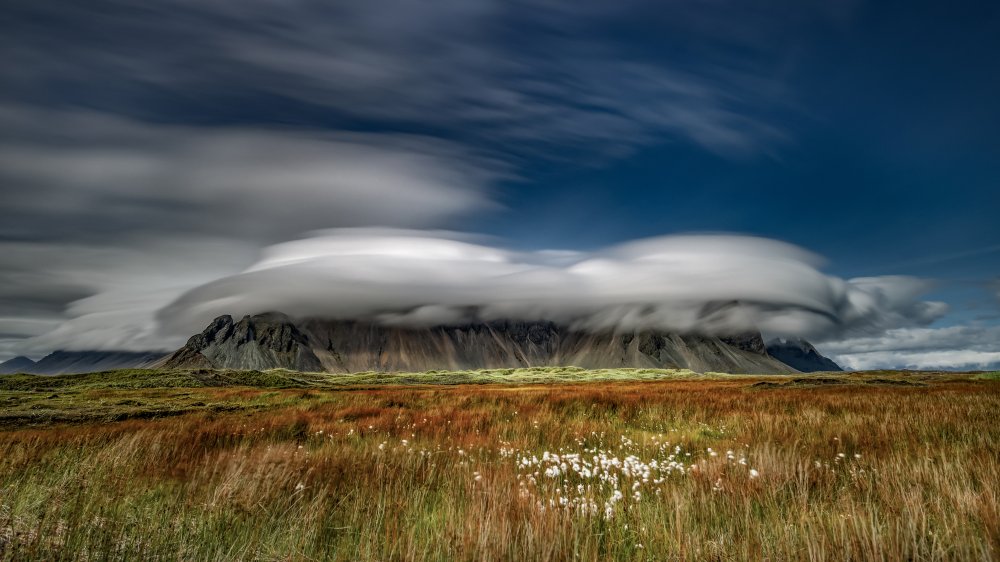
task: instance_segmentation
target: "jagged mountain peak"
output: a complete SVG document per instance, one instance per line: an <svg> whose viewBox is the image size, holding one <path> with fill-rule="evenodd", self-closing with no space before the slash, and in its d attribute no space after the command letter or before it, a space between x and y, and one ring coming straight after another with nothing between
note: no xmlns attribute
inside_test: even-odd
<svg viewBox="0 0 1000 562"><path fill-rule="evenodd" d="M281 313L273 312L244 317L237 322L230 316L219 316L200 334L195 335L164 364L169 367L204 367L246 369L282 368L339 372L376 371L421 371L441 369L509 368L531 366L578 366L588 368L644 367L687 368L698 371L761 373L789 372L795 370L768 355L760 333L736 334L722 338L706 335L682 335L653 331L626 333L594 333L573 329L548 321L503 320L423 327L386 325L362 320L334 320L313 318L296 321Z"/></svg>
<svg viewBox="0 0 1000 562"><path fill-rule="evenodd" d="M276 312L267 312L262 314L248 315L236 322L231 315L223 315L216 318L199 334L192 336L184 346L169 357L164 363L164 367L206 367L255 369L282 368L304 371L322 371L322 365L310 349L308 339L298 328L287 315Z"/></svg>

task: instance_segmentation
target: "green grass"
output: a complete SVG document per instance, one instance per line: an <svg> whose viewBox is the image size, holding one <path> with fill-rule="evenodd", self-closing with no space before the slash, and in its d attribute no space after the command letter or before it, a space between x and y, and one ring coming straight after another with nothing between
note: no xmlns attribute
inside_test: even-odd
<svg viewBox="0 0 1000 562"><path fill-rule="evenodd" d="M535 367L531 368L456 371L432 371L420 373L361 372L348 374L295 372L279 369L263 371L208 370L149 370L139 369L56 376L28 375L23 374L0 376L0 391L56 391L62 389L87 390L110 389L189 388L218 387L292 388L335 388L349 386L490 384L534 384L541 383L658 380L683 377L699 378L703 376L688 370L654 369L607 369L589 370L573 367Z"/></svg>
<svg viewBox="0 0 1000 562"><path fill-rule="evenodd" d="M975 378L979 380L1000 381L1000 371L992 371L994 372L979 373Z"/></svg>
<svg viewBox="0 0 1000 562"><path fill-rule="evenodd" d="M330 389L349 387L397 385L538 384L593 382L680 380L745 380L747 375L719 373L698 373L684 369L656 369L634 368L606 369L584 369L577 367L531 367L523 368L388 373L384 372L334 373L298 372L279 369L262 371L214 370L203 369L179 370L132 369L57 376L27 375L0 375L0 391L49 391L72 390L239 387L270 388L299 388ZM942 372L873 371L860 373L836 373L754 376L782 383L808 384L808 379L840 381L846 383L862 383L881 380L920 382L950 380L967 380L974 377L980 380L997 380L999 372L976 374Z"/></svg>
<svg viewBox="0 0 1000 562"><path fill-rule="evenodd" d="M113 389L176 388L222 387L245 386L267 388L289 388L315 386L324 382L324 374L298 373L280 370L260 371L170 370L129 369L121 370L56 376L28 375L23 374L0 376L0 390L48 390L71 389L80 390Z"/></svg>

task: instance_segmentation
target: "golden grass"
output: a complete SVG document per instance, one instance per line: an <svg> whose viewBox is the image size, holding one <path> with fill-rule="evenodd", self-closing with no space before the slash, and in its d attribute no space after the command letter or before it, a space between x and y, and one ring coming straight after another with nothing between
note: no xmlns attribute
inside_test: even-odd
<svg viewBox="0 0 1000 562"><path fill-rule="evenodd" d="M383 387L363 390L266 390L239 388L199 389L199 401L271 403L273 407L224 412L199 411L168 418L10 429L0 433L0 560L991 560L1000 556L1000 385L990 380L963 380L913 387L866 385L758 388L754 378L516 386ZM580 471L606 463L603 478Z"/></svg>

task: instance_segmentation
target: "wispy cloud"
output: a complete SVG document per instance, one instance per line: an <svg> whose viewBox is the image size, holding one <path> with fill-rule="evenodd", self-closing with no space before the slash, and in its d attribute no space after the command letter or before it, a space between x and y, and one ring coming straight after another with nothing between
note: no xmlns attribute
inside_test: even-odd
<svg viewBox="0 0 1000 562"><path fill-rule="evenodd" d="M7 238L70 237L74 240L144 233L198 233L266 242L279 240L314 228L372 224L427 226L491 206L486 189L499 170L453 145L431 139L402 135L321 134L292 130L234 127L203 128L145 124L101 114L33 111L8 107L0 111L0 124L10 137L0 140L0 179L4 181L3 200L6 216L0 231Z"/></svg>
<svg viewBox="0 0 1000 562"><path fill-rule="evenodd" d="M22 351L43 352L59 347L142 348L170 346L174 341L156 339L152 314L188 289L250 265L260 247L322 226L375 224L426 227L494 207L488 186L504 170L449 143L405 135L323 134L286 129L234 127L205 129L143 123L96 113L35 111L20 107L0 107L0 126L6 134L0 141L0 198L5 214L0 229L0 336L21 340Z"/></svg>
<svg viewBox="0 0 1000 562"><path fill-rule="evenodd" d="M760 152L785 134L762 117L782 104L781 73L738 53L772 49L775 36L790 41L804 18L829 19L821 4L776 2L751 11L738 2L677 4L664 11L662 4L638 2L605 5L571 2L505 2L470 0L425 3L292 1L192 2L185 0L151 0L139 10L116 1L39 3L17 0L7 10L14 22L0 40L8 62L3 71L9 95L23 101L94 106L105 110L149 114L149 98L207 100L222 114L229 103L253 105L255 99L298 103L365 122L441 130L507 152L544 149L552 143L613 151L666 138L685 140L720 153ZM659 42L675 36L679 53L666 57L669 41L661 49L641 54L620 44L622 15L655 20ZM685 38L696 41L705 64L693 65L680 48ZM45 20L46 34L30 24Z"/></svg>

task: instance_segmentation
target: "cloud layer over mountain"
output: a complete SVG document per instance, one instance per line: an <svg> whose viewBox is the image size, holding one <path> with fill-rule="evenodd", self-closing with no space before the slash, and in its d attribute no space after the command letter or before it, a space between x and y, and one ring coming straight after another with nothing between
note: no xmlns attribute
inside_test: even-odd
<svg viewBox="0 0 1000 562"><path fill-rule="evenodd" d="M681 332L728 333L761 328L766 334L823 338L878 332L893 327L929 324L948 310L944 304L919 300L928 285L913 278L879 277L844 280L821 273L818 258L795 246L767 239L726 235L667 236L635 241L594 252L512 251L456 233L377 229L337 229L268 248L260 260L244 272L193 289L160 312L159 318L168 332L193 332L221 313L246 314L275 310L298 316L374 319L392 323L422 324L455 323L503 318L551 320L593 330L652 328Z"/></svg>
<svg viewBox="0 0 1000 562"><path fill-rule="evenodd" d="M1000 345L942 332L904 350L912 331L959 324L988 333L998 321L996 245L997 81L991 80L996 39L989 15L927 3L902 10L889 4L810 0L685 2L561 0L446 0L428 3L150 0L138 6L117 0L12 0L5 5L0 98L0 359L58 349L164 349L176 346L214 314L279 309L299 315L363 315L389 322L438 322L507 315L550 318L596 328L644 326L707 331L760 327L774 335L806 336L843 353L848 365L936 364L990 359ZM744 232L805 245L833 258L830 270L800 248L762 238L685 236L623 241L691 231ZM422 229L451 229L497 235L498 240ZM939 321L945 306L927 300L946 300L955 310ZM865 349L852 354L840 340Z"/></svg>

